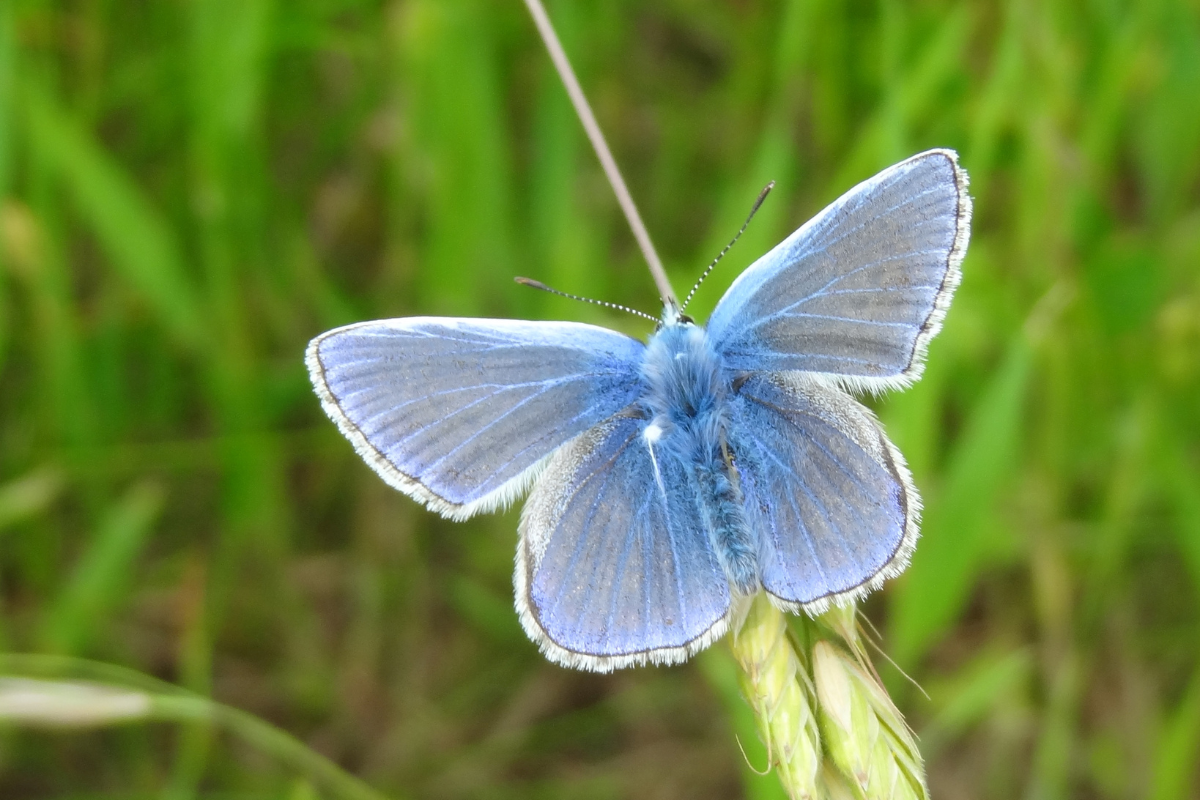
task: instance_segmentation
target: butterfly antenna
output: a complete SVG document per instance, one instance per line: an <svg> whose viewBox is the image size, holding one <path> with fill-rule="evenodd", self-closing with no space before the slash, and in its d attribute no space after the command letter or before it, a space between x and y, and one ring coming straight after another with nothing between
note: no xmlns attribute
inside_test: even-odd
<svg viewBox="0 0 1200 800"><path fill-rule="evenodd" d="M680 310L684 310L693 297L699 287L723 257L733 246L744 232L774 186L776 182L772 181L763 188L756 200L747 218L735 236L725 247L705 270L688 293Z"/></svg>
<svg viewBox="0 0 1200 800"><path fill-rule="evenodd" d="M536 280L524 277L515 277L515 282L521 285L527 286L570 299L618 310L624 311L649 320L657 324L659 320L650 315L622 305L583 297L561 291L548 286Z"/></svg>

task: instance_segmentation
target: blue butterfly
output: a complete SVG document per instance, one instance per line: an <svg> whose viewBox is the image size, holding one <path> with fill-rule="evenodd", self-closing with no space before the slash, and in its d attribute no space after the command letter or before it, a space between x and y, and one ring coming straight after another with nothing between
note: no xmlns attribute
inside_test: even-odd
<svg viewBox="0 0 1200 800"><path fill-rule="evenodd" d="M452 520L508 506L530 489L521 519L515 574L516 608L526 633L551 660L566 666L604 672L633 665L679 663L722 636L760 588L781 608L811 614L864 595L904 569L917 540L920 502L903 459L870 411L848 394L905 387L920 377L928 342L937 333L959 279L972 213L966 175L951 150L931 150L908 159L859 184L741 273L702 328L669 304L647 345L612 330L579 323L418 317L358 323L330 331L312 340L306 356L311 379L327 413L364 459L389 484Z"/></svg>

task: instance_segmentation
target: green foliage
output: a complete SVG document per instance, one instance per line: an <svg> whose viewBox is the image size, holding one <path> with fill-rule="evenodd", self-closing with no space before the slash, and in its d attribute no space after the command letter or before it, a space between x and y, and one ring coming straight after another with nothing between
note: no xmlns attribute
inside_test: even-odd
<svg viewBox="0 0 1200 800"><path fill-rule="evenodd" d="M513 286L514 275L655 312L654 288L521 3L477 0L193 0L187 3L2 1L0 23L0 648L85 656L139 669L270 720L389 795L421 797L767 797L769 782L750 778L733 737L751 730L722 649L687 667L592 677L548 666L522 635L510 602L516 512L453 525L385 488L323 417L301 367L305 341L337 323L415 313L581 319L646 335L642 321ZM865 604L890 654L929 691L928 701L888 668L882 674L921 739L933 797L1192 797L1200 782L1200 144L1200 10L1186 0L1007 3L663 2L559 2L549 7L678 291L685 289L737 228L762 184L775 178L778 189L692 305L702 319L740 268L859 179L927 146L955 147L972 178L977 213L962 286L919 386L872 402L909 459L926 504L924 534L910 571ZM322 787L199 723L68 734L9 730L0 735L0 797L316 797ZM756 767L764 750L745 741Z"/></svg>

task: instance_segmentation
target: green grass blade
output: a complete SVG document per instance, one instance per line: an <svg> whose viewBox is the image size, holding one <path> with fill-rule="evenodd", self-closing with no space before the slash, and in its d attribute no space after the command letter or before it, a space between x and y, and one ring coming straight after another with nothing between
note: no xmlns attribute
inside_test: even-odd
<svg viewBox="0 0 1200 800"><path fill-rule="evenodd" d="M0 533L8 526L30 519L45 512L60 494L63 488L63 477L59 471L52 468L44 467L33 471L22 477L0 486Z"/></svg>
<svg viewBox="0 0 1200 800"><path fill-rule="evenodd" d="M772 68L768 76L770 91L764 116L747 166L725 192L696 264L690 265L680 288L695 280L704 266L721 251L739 229L759 192L773 179L777 184L735 246L724 258L719 275L735 275L797 226L797 220L789 218L791 200L801 193L803 178L800 168L802 158L795 146L794 138L803 90L801 79L806 62L810 57L812 29L815 9L811 3L794 0L784 6L774 27ZM714 276L697 292L694 306L687 311L701 320L708 316L729 282ZM750 69L754 62L748 61L742 69Z"/></svg>
<svg viewBox="0 0 1200 800"><path fill-rule="evenodd" d="M1157 746L1153 777L1148 796L1150 800L1172 800L1194 796L1197 761L1196 755L1200 750L1200 672L1196 672L1190 682L1182 699L1172 707L1162 728Z"/></svg>
<svg viewBox="0 0 1200 800"><path fill-rule="evenodd" d="M411 87L414 125L411 151L404 152L412 170L427 176L427 243L421 254L422 271L418 289L426 312L487 314L495 300L513 291L512 225L511 144L508 135L509 122L502 110L494 7L470 0L418 0L404 9L402 74Z"/></svg>
<svg viewBox="0 0 1200 800"><path fill-rule="evenodd" d="M583 211L578 183L580 174L600 169L559 79L548 59L542 65L531 134L531 159L528 192L529 233L521 243L536 260L516 270L537 270L538 279L556 288L589 298L613 299L612 276L603 268L600 229L595 218ZM595 307L546 293L521 292L514 310L539 309L539 316L550 319L601 319L612 314ZM548 3L548 9L566 52L579 54L586 39L588 11L573 2ZM586 85L590 77L585 64L578 61L574 64L580 80Z"/></svg>
<svg viewBox="0 0 1200 800"><path fill-rule="evenodd" d="M1185 563L1191 575L1195 593L1200 597L1200 471L1190 459L1181 442L1168 425L1160 434L1162 438L1158 446L1160 452L1156 460L1159 468L1159 482L1174 509L1177 528L1178 543Z"/></svg>
<svg viewBox="0 0 1200 800"><path fill-rule="evenodd" d="M163 490L154 483L142 483L133 487L109 511L45 621L42 636L45 647L56 652L72 654L86 650L103 631L102 624L116 608L128 590L134 565L148 539L165 501Z"/></svg>
<svg viewBox="0 0 1200 800"><path fill-rule="evenodd" d="M994 512L997 496L1019 461L1022 410L1033 365L1033 352L1023 335L1011 343L1003 361L978 400L950 456L941 490L927 503L921 539L906 577L895 586L890 599L889 639L894 657L902 664L914 663L952 623L965 604L980 569L981 536L987 529L987 516Z"/></svg>
<svg viewBox="0 0 1200 800"><path fill-rule="evenodd" d="M971 728L981 723L989 717L1021 687L1029 681L1033 672L1033 655L1025 649L1007 653L989 652L973 660L963 668L950 684L936 687L930 686L930 695L937 708L936 713L920 733L922 754L928 759L935 757L948 742L960 737Z"/></svg>
<svg viewBox="0 0 1200 800"><path fill-rule="evenodd" d="M919 55L895 85L889 87L887 98L856 138L857 143L836 172L832 182L835 192L839 192L868 176L883 166L911 154L908 129L912 121L929 114L939 92L958 72L968 45L974 17L971 7L961 4L945 15L934 34L921 42Z"/></svg>
<svg viewBox="0 0 1200 800"><path fill-rule="evenodd" d="M11 3L5 3L0 9L0 225L4 224L5 204L9 196L14 158L13 128L15 83L15 51L14 12ZM8 278L6 274L4 232L0 229L0 374L2 374L11 338L12 313L8 293Z"/></svg>
<svg viewBox="0 0 1200 800"><path fill-rule="evenodd" d="M71 194L79 213L105 251L112 268L147 303L161 326L188 348L202 349L204 341L199 303L170 224L156 209L137 184L90 135L53 101L45 89L33 82L25 87L23 101L29 143Z"/></svg>

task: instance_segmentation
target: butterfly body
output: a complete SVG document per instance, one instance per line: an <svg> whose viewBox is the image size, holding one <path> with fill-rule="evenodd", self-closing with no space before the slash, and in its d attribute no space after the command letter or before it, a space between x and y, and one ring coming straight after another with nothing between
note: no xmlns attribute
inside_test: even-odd
<svg viewBox="0 0 1200 800"><path fill-rule="evenodd" d="M601 671L649 663L679 663L730 630L745 597L763 590L782 609L812 613L860 597L904 569L917 541L920 501L902 457L873 415L850 394L901 388L918 379L929 340L937 333L955 288L969 232L967 180L951 150L932 150L895 165L852 189L745 270L732 284L703 328L670 305L646 344L614 331L577 323L418 317L358 323L324 333L310 343L306 363L325 410L367 463L389 484L453 520L506 506L525 494L514 575L516 611L527 634L549 658L566 666Z"/></svg>
<svg viewBox="0 0 1200 800"><path fill-rule="evenodd" d="M729 403L737 376L727 370L703 327L682 319L674 309L668 308L664 324L649 341L641 373L647 391L639 403L648 419L640 437L656 463L659 457L677 459L688 476L688 489L708 531L710 543L733 590L747 596L760 588L756 539L746 524L734 466L728 449Z"/></svg>

